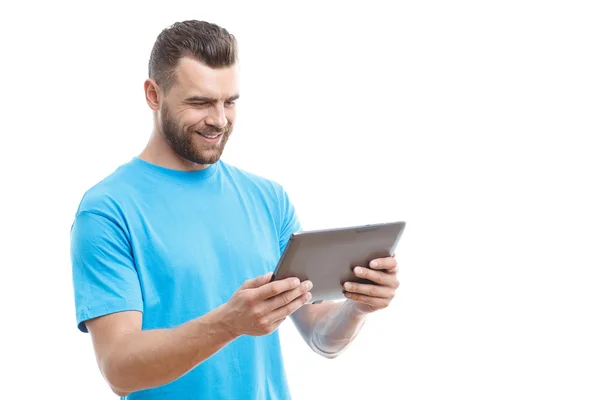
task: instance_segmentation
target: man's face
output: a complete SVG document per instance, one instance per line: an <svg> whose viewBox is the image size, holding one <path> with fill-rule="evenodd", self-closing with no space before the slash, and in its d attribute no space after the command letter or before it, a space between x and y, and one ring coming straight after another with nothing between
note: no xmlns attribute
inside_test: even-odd
<svg viewBox="0 0 600 400"><path fill-rule="evenodd" d="M182 159L198 164L213 164L220 159L226 143L233 129L235 118L235 102L238 96L238 74L237 65L219 69L213 69L199 62L189 58L182 58L175 70L176 78L167 95L163 99L159 115L159 126L166 141Z"/></svg>

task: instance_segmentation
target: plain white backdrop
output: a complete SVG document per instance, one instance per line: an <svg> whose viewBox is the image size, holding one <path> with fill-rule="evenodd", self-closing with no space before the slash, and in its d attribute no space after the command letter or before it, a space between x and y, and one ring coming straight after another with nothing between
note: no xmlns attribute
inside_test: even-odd
<svg viewBox="0 0 600 400"><path fill-rule="evenodd" d="M221 24L237 36L240 46L242 89L237 126L225 152L225 161L280 182L290 192L306 230L401 219L408 224L397 251L402 285L391 307L373 316L352 346L337 360L325 360L309 351L289 321L280 327L293 399L600 399L600 112L600 12L596 1L435 1L410 2L170 2L19 2L0 6L1 73L1 241L0 263L2 398L113 399L97 368L89 336L76 330L69 253L69 229L83 191L140 152L151 132L151 114L144 101L143 88L150 48L161 29L180 19L204 19Z"/></svg>

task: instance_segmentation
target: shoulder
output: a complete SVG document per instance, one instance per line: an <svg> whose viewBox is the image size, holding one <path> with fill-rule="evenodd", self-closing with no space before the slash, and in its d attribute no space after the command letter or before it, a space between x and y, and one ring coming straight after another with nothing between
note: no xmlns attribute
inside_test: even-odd
<svg viewBox="0 0 600 400"><path fill-rule="evenodd" d="M236 183L249 189L254 189L259 191L266 195L280 201L283 198L288 196L283 185L277 181L230 164L220 161L222 172Z"/></svg>
<svg viewBox="0 0 600 400"><path fill-rule="evenodd" d="M127 197L127 193L131 191L132 171L130 163L126 163L119 166L111 173L104 178L87 189L83 194L77 209L77 215L84 213L89 213L111 218L112 219L118 217L121 212L122 204Z"/></svg>

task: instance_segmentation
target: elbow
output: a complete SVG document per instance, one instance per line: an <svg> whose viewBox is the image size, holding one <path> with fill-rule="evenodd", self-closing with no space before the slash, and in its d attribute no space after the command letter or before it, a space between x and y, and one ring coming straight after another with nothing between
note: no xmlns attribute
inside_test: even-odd
<svg viewBox="0 0 600 400"><path fill-rule="evenodd" d="M327 359L333 359L337 358L340 354L341 353L324 353L318 352L321 356Z"/></svg>
<svg viewBox="0 0 600 400"><path fill-rule="evenodd" d="M122 391L118 389L111 386L111 388L113 392L116 395L120 397L124 397L128 396L131 392Z"/></svg>
<svg viewBox="0 0 600 400"><path fill-rule="evenodd" d="M110 377L105 374L105 379L107 382L110 388L117 396L121 397L125 397L132 393L134 391L132 390L128 390L122 379L114 378L115 377Z"/></svg>
<svg viewBox="0 0 600 400"><path fill-rule="evenodd" d="M134 389L130 388L130 384L120 371L116 368L116 364L109 360L105 360L101 366L101 371L103 376L110 388L117 396L121 397L125 397L132 393Z"/></svg>
<svg viewBox="0 0 600 400"><path fill-rule="evenodd" d="M327 359L334 359L338 357L341 353L341 351L331 351L331 349L325 350L325 346L323 346L320 342L319 338L315 337L315 335L313 335L310 340L309 345L314 352L319 355Z"/></svg>
<svg viewBox="0 0 600 400"><path fill-rule="evenodd" d="M126 383L121 379L113 377L110 377L110 375L105 374L105 378L110 388L117 396L121 397L125 397L132 393L135 390L128 389Z"/></svg>

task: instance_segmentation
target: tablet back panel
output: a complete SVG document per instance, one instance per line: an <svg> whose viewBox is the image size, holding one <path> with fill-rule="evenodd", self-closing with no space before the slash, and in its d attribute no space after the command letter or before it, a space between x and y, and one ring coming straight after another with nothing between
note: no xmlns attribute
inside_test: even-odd
<svg viewBox="0 0 600 400"><path fill-rule="evenodd" d="M298 277L302 281L308 279L312 281L313 285L311 302L344 299L343 284L347 281L362 282L353 274L352 269L357 266L368 267L369 262L375 258L388 257L392 255L404 230L405 222L388 223L295 233L291 237L274 273L274 281L291 277Z"/></svg>

